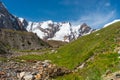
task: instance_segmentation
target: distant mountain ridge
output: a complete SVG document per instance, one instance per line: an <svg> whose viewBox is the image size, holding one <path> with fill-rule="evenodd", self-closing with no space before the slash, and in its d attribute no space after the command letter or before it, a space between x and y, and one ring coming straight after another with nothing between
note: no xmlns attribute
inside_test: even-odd
<svg viewBox="0 0 120 80"><path fill-rule="evenodd" d="M0 28L9 29L15 30L19 30L31 32L36 33L38 37L44 40L53 40L62 41L69 42L74 40L81 36L91 33L94 30L88 26L88 25L84 23L81 25L73 26L75 25L73 25L69 22L54 22L51 20L40 22L30 22L22 18L17 17L13 15L10 13L9 12L5 7L1 1L0 4Z"/></svg>
<svg viewBox="0 0 120 80"><path fill-rule="evenodd" d="M91 32L95 30L90 27L85 23L81 24L83 25L74 26L69 22L54 22L51 20L47 20L49 21L37 22L28 22L28 25L27 25L26 29L28 32L32 32L37 34L38 36L39 37L44 40L55 40L69 42L74 40L81 36L91 33ZM19 19L23 25L26 23L23 23L28 21L24 20L26 19L20 18Z"/></svg>
<svg viewBox="0 0 120 80"><path fill-rule="evenodd" d="M96 29L93 29L85 23L84 23L81 25L73 26L75 25L73 25L69 22L54 22L51 20L40 22L32 22L28 21L23 18L20 18L15 16L10 13L9 12L0 0L0 28L8 29L17 30L26 31L36 33L38 37L44 40L53 40L62 41L69 42L77 39L77 38L87 34L89 34L95 30ZM115 20L112 22L105 25L103 26L105 27L116 22L120 21L120 19L116 19L118 20Z"/></svg>

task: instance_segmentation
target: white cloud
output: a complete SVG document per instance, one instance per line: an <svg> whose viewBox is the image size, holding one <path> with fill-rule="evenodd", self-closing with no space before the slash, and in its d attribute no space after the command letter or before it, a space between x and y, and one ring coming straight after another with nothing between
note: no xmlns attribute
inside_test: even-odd
<svg viewBox="0 0 120 80"><path fill-rule="evenodd" d="M73 24L76 25L83 23L86 23L90 26L94 28L98 28L103 26L105 24L109 22L110 20L115 18L116 14L115 15L115 10L114 10L110 12L106 14L106 13L93 12L89 14L85 15L84 15L81 17L79 17L81 18L75 21L72 21Z"/></svg>
<svg viewBox="0 0 120 80"><path fill-rule="evenodd" d="M107 7L111 5L108 1L106 4L105 2L105 6L107 6Z"/></svg>

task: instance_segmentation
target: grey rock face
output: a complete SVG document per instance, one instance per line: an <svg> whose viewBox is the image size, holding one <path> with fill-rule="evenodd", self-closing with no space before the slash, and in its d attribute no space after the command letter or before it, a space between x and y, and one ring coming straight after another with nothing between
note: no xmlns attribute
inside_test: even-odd
<svg viewBox="0 0 120 80"><path fill-rule="evenodd" d="M81 35L89 32L91 29L86 23L84 23L80 26L79 31Z"/></svg>
<svg viewBox="0 0 120 80"><path fill-rule="evenodd" d="M5 48L7 48L11 50L11 49L24 50L38 50L43 48L47 48L50 47L48 44L39 38L38 38L36 34L24 31L18 31L7 29L1 29L0 32L0 47ZM0 49L1 50L5 50L5 51L8 49ZM5 44L2 44L3 43Z"/></svg>
<svg viewBox="0 0 120 80"><path fill-rule="evenodd" d="M0 4L0 28L10 29L19 30L25 30L24 26L22 25L20 24L22 24L17 17L14 16L8 12L8 11L2 3L1 1Z"/></svg>

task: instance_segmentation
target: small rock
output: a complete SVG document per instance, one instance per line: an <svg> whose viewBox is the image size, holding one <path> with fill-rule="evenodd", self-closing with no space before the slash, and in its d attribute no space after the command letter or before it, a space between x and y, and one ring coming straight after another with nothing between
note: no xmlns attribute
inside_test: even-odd
<svg viewBox="0 0 120 80"><path fill-rule="evenodd" d="M24 75L23 79L28 80L32 80L33 79L33 75L31 74L26 74L28 75Z"/></svg>
<svg viewBox="0 0 120 80"><path fill-rule="evenodd" d="M100 35L98 32L96 35Z"/></svg>
<svg viewBox="0 0 120 80"><path fill-rule="evenodd" d="M119 73L115 75L117 78L120 78L120 73Z"/></svg>
<svg viewBox="0 0 120 80"><path fill-rule="evenodd" d="M110 70L107 70L106 72L106 76L107 76L112 73Z"/></svg>
<svg viewBox="0 0 120 80"><path fill-rule="evenodd" d="M56 52L54 51L56 50L51 50L52 53Z"/></svg>
<svg viewBox="0 0 120 80"><path fill-rule="evenodd" d="M118 52L119 56L120 54L120 49Z"/></svg>
<svg viewBox="0 0 120 80"><path fill-rule="evenodd" d="M51 60L46 60L43 62L47 63L51 63Z"/></svg>
<svg viewBox="0 0 120 80"><path fill-rule="evenodd" d="M25 74L25 72L22 72L20 73L16 76L20 79L22 79Z"/></svg>
<svg viewBox="0 0 120 80"><path fill-rule="evenodd" d="M0 74L1 75L5 75L5 72L1 71Z"/></svg>
<svg viewBox="0 0 120 80"><path fill-rule="evenodd" d="M36 80L37 78L37 80L41 79L41 74L38 74L34 76Z"/></svg>

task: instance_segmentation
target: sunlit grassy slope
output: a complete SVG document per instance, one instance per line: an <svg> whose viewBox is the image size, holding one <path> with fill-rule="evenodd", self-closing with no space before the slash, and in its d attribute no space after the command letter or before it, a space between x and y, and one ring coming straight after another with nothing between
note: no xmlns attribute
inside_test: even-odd
<svg viewBox="0 0 120 80"><path fill-rule="evenodd" d="M59 49L58 48L58 53L54 54L50 54L42 55L42 57L40 57L40 59L51 59L51 60L59 65L67 67L72 69L73 68L79 64L83 62L91 56L96 53L102 53L109 52L113 52L115 48L117 45L117 39L120 35L120 22L118 22L114 24L109 26L109 27L104 28L89 35L84 36L75 41L68 44L64 46ZM31 57L34 57L33 54ZM36 56L35 57L37 58ZM39 59L39 56L38 58Z"/></svg>
<svg viewBox="0 0 120 80"><path fill-rule="evenodd" d="M94 56L94 59L88 62L87 62L85 67L79 71L79 73L71 75L67 75L63 77L58 78L58 79L63 80L95 80L99 80L101 79L101 75L107 71L108 70L114 71L119 69L120 68L118 56L117 52L115 52L115 48L119 47L120 39L120 21L98 31L92 33L92 34L84 36L62 47L58 49L58 52L53 54L44 54L40 56L35 55L23 56L19 58L22 59L27 59L40 60L49 59L53 61L53 63L56 63L57 65L66 67L70 69L73 69L80 64L81 64L87 60L92 56ZM75 77L72 77L73 76Z"/></svg>

